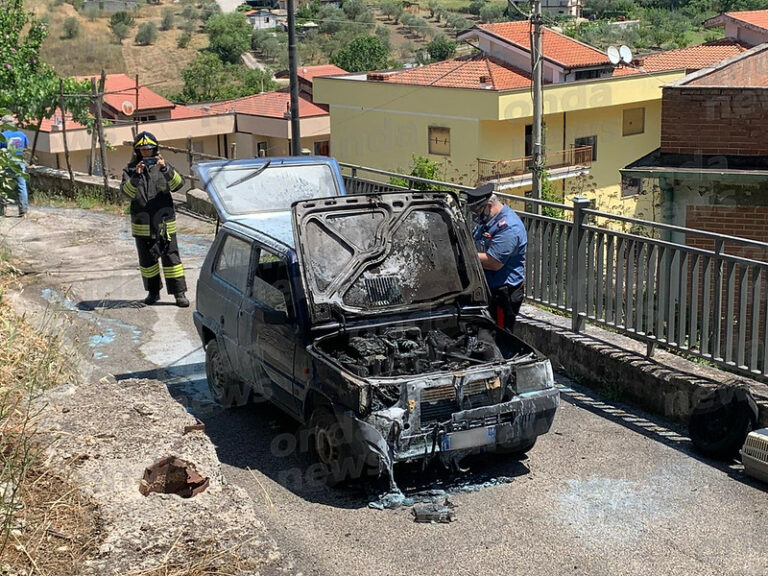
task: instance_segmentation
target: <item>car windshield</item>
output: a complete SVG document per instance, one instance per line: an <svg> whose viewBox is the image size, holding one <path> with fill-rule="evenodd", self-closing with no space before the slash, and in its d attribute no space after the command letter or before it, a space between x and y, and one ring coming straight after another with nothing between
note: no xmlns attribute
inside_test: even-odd
<svg viewBox="0 0 768 576"><path fill-rule="evenodd" d="M226 212L232 215L238 215L289 210L292 202L321 197L335 196L339 194L331 167L326 164L305 164L269 165L260 174L255 174L264 164L253 166L231 165L212 170L210 181Z"/></svg>

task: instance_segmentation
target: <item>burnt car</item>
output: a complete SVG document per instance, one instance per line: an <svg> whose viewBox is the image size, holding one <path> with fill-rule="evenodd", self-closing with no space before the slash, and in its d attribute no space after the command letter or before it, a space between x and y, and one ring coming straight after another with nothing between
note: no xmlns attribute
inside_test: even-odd
<svg viewBox="0 0 768 576"><path fill-rule="evenodd" d="M451 192L409 191L346 197L340 179L336 196L295 201L290 212L236 214L214 185L207 187L224 221L201 269L194 320L206 351L206 369L212 396L223 405L244 402L252 392L265 397L307 427L309 448L333 480L385 472L393 482L392 467L396 462L435 459L450 467L472 452L493 451L522 455L550 428L559 400L550 361L511 333L498 329L488 314L488 288L458 200Z"/></svg>

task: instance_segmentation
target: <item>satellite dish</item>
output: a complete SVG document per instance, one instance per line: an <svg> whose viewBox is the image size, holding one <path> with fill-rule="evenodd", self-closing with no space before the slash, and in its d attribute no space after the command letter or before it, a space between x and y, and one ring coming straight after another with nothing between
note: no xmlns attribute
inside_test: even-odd
<svg viewBox="0 0 768 576"><path fill-rule="evenodd" d="M617 65L620 62L621 58L619 50L614 46L609 46L607 50L607 55L610 61L613 65Z"/></svg>
<svg viewBox="0 0 768 576"><path fill-rule="evenodd" d="M625 45L621 45L619 49L620 59L626 64L631 64L633 59L633 55L629 47Z"/></svg>
<svg viewBox="0 0 768 576"><path fill-rule="evenodd" d="M127 116L131 116L134 113L135 107L132 101L127 100L122 102L121 107L122 112Z"/></svg>

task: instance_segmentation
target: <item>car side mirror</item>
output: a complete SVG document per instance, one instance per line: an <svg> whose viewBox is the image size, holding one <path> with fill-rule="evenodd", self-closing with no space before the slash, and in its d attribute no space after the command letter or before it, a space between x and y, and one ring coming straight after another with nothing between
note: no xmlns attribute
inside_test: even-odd
<svg viewBox="0 0 768 576"><path fill-rule="evenodd" d="M287 313L283 311L273 310L265 310L263 313L263 319L265 324L277 325L281 325L286 324L290 321Z"/></svg>

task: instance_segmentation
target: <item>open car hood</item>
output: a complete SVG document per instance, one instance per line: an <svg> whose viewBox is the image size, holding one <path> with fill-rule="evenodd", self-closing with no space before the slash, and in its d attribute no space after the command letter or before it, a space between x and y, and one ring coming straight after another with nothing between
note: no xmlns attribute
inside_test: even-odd
<svg viewBox="0 0 768 576"><path fill-rule="evenodd" d="M349 196L297 202L293 207L295 242L312 324L399 313L430 310L440 306L470 306L487 305L486 284L471 236L456 198L451 192L421 192L407 191L364 196Z"/></svg>
<svg viewBox="0 0 768 576"><path fill-rule="evenodd" d="M271 218L281 211L287 215L293 202L307 199L341 195L345 193L338 165L334 160L327 157L297 156L215 161L196 164L193 168L210 198L222 222Z"/></svg>

